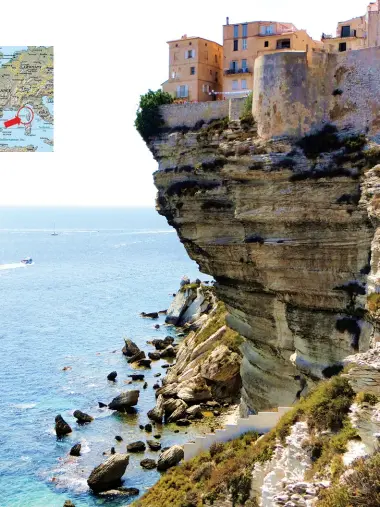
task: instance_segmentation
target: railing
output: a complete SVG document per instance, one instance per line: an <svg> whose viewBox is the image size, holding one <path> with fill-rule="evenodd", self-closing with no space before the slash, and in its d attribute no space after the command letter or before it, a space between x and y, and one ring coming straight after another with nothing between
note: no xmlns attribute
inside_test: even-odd
<svg viewBox="0 0 380 507"><path fill-rule="evenodd" d="M239 68L233 69L235 68L229 69L225 69L224 71L224 75L245 74L250 73L251 73L251 71L248 66L247 67L237 69Z"/></svg>

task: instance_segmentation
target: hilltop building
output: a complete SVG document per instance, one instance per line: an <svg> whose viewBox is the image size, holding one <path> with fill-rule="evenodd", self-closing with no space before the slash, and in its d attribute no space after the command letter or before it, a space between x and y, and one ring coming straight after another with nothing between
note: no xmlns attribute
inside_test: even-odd
<svg viewBox="0 0 380 507"><path fill-rule="evenodd" d="M380 45L380 9L379 0L374 1L369 4L366 15L353 18L349 20L338 23L335 38L331 35L322 34L322 41L327 52L341 52L360 49L367 47L375 47Z"/></svg>
<svg viewBox="0 0 380 507"><path fill-rule="evenodd" d="M253 72L255 59L264 54L290 50L307 51L320 46L319 42L313 40L305 30L299 30L291 23L284 23L272 21L259 21L236 24L230 24L228 17L223 28L223 49L224 53L223 92L253 90Z"/></svg>
<svg viewBox="0 0 380 507"><path fill-rule="evenodd" d="M189 37L185 35L179 39L168 42L169 48L169 79L163 85L163 91L170 93L178 100L195 101L206 101L215 99L217 97L209 94L213 91L222 92L223 78L223 47L218 43L199 37Z"/></svg>

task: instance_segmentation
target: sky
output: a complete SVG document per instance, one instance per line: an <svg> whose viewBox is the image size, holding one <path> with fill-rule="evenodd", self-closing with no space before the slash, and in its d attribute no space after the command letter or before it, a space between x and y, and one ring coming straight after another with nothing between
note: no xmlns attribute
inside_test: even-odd
<svg viewBox="0 0 380 507"><path fill-rule="evenodd" d="M17 20L3 20L0 41L0 46L54 45L55 61L55 153L0 153L0 206L154 206L156 192L151 175L158 167L144 143L134 129L134 119L140 95L151 89L156 90L168 77L168 47L166 42L180 37L184 34L203 37L222 43L222 27L228 15L231 24L259 20L291 22L299 29L306 29L313 38L319 40L322 33L335 33L337 22L365 14L368 0L273 0L265 2L245 2L193 0L187 3L169 0L107 0L71 0L56 2L41 0L16 0Z"/></svg>

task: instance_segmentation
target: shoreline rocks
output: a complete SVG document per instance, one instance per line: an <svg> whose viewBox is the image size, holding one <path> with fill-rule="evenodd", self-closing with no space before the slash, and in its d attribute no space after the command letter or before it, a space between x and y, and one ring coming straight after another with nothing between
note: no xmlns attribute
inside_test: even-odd
<svg viewBox="0 0 380 507"><path fill-rule="evenodd" d="M76 456L77 457L81 455L80 453L81 449L81 445L80 443L76 443L71 449L69 454L72 456Z"/></svg>
<svg viewBox="0 0 380 507"><path fill-rule="evenodd" d="M100 492L109 490L117 487L121 485L121 479L125 472L129 462L129 455L116 453L111 456L103 463L94 468L87 481L88 486L95 492Z"/></svg>
<svg viewBox="0 0 380 507"><path fill-rule="evenodd" d="M178 445L174 445L167 450L161 453L159 456L157 464L157 470L164 471L178 464L184 457L184 452L182 447Z"/></svg>
<svg viewBox="0 0 380 507"><path fill-rule="evenodd" d="M121 412L125 411L136 405L137 405L139 397L140 391L138 390L127 391L122 393L113 399L108 406L109 409L114 410Z"/></svg>
<svg viewBox="0 0 380 507"><path fill-rule="evenodd" d="M140 441L135 441L137 442L133 442L127 445L127 452L135 453L139 452L143 452L146 450L146 446L144 442Z"/></svg>
<svg viewBox="0 0 380 507"><path fill-rule="evenodd" d="M55 417L55 431L58 438L60 438L72 432L72 430L68 423L64 420L60 414Z"/></svg>
<svg viewBox="0 0 380 507"><path fill-rule="evenodd" d="M112 381L116 381L117 373L118 372L115 371L111 372L111 373L107 375L107 380Z"/></svg>
<svg viewBox="0 0 380 507"><path fill-rule="evenodd" d="M73 416L77 419L77 423L80 424L84 424L92 422L94 420L93 417L79 410L75 410L73 414Z"/></svg>

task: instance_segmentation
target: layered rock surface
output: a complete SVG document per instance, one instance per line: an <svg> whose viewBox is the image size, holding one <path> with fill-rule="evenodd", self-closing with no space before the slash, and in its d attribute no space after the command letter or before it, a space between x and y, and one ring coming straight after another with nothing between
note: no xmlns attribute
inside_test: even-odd
<svg viewBox="0 0 380 507"><path fill-rule="evenodd" d="M332 132L314 140L319 152L291 138L263 140L258 137L254 127L242 127L239 121L216 126L208 126L192 131L163 133L151 142L150 149L160 165L153 178L158 189L157 209L176 230L188 253L199 265L202 271L215 277L217 296L226 303L229 313L228 324L245 337L241 375L243 383L242 413L283 405L290 405L317 380L330 376L347 355L368 350L374 326L366 319L366 283L370 268L371 246L377 224L376 194L380 178L375 170L369 172L360 137L349 132ZM375 240L372 246L374 258L378 259L378 246Z"/></svg>

